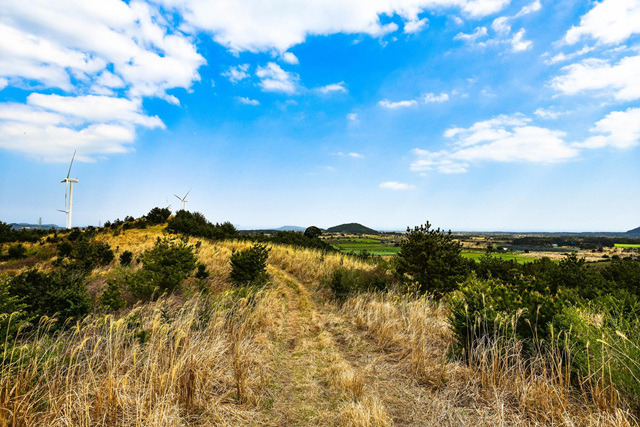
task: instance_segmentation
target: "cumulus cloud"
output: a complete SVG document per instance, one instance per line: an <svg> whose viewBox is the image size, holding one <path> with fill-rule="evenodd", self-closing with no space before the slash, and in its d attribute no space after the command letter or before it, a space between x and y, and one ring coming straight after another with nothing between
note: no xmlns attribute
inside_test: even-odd
<svg viewBox="0 0 640 427"><path fill-rule="evenodd" d="M527 50L532 47L532 42L524 39L525 29L520 29L513 37L511 40L512 52L519 52Z"/></svg>
<svg viewBox="0 0 640 427"><path fill-rule="evenodd" d="M451 128L445 132L444 136L452 140L451 148L434 152L421 149L413 149L416 159L411 165L411 171L423 172L433 170L443 173L462 173L467 171L471 164L483 162L526 162L547 164L569 160L579 155L579 150L564 141L565 133L549 129L531 125L529 118L520 115L508 116L502 115L489 120L478 122L468 128Z"/></svg>
<svg viewBox="0 0 640 427"><path fill-rule="evenodd" d="M458 9L468 16L475 18L483 17L500 11L508 4L510 0L383 0L379 1L361 0L344 1L340 0L327 0L320 2L303 2L296 0L281 0L277 3L252 0L158 0L166 7L179 12L185 20L185 26L210 33L215 41L235 51L276 51L285 52L291 47L304 42L307 36L341 33L352 34L365 34L378 37L397 30L399 26L393 22L383 24L379 16L398 16L405 22L405 29L416 30L425 25L418 18L419 14L427 10Z"/></svg>
<svg viewBox="0 0 640 427"><path fill-rule="evenodd" d="M95 154L111 154L128 152L135 139L137 126L148 128L164 128L162 121L156 116L148 116L143 114L140 100L131 100L120 98L90 95L78 97L71 96L45 95L32 93L25 104L17 103L0 103L0 147L20 151L54 160L67 161L69 152L77 148L81 159L88 160Z"/></svg>
<svg viewBox="0 0 640 427"><path fill-rule="evenodd" d="M199 79L198 68L206 61L198 52L191 37L174 28L158 7L148 3L107 0L94 4L56 0L31 4L16 0L5 0L2 5L0 20L0 79L8 85L43 91L53 89L64 92L65 96L33 93L25 104L0 104L4 111L9 105L21 114L52 118L47 112L53 112L64 119L58 123L36 128L37 124L6 117L2 120L3 134L1 143L3 147L31 153L54 157L70 143L77 143L86 160L90 154L127 151L126 147L135 137L136 127L163 127L160 119L144 115L141 106L143 97L156 97L178 105L179 99L168 91L177 88L189 89ZM16 139L12 143L6 138L9 133ZM13 133L18 129L23 129L22 133Z"/></svg>
<svg viewBox="0 0 640 427"><path fill-rule="evenodd" d="M227 71L221 74L222 76L227 78L231 83L236 83L242 80L249 78L251 76L248 72L249 64L241 64L239 65L230 67Z"/></svg>
<svg viewBox="0 0 640 427"><path fill-rule="evenodd" d="M347 119L351 121L356 121L358 120L358 116L357 113L348 113L346 116Z"/></svg>
<svg viewBox="0 0 640 427"><path fill-rule="evenodd" d="M283 70L280 66L273 62L269 62L265 67L259 66L256 72L256 76L261 79L259 85L263 91L270 92L280 92L288 94L293 94L297 92L297 86L298 76Z"/></svg>
<svg viewBox="0 0 640 427"><path fill-rule="evenodd" d="M449 100L449 95L446 93L442 93L438 95L437 95L433 93L428 93L423 96L422 101L425 103L436 103L445 102Z"/></svg>
<svg viewBox="0 0 640 427"><path fill-rule="evenodd" d="M415 106L417 105L417 101L413 100L406 100L394 102L385 99L378 102L379 105L384 108L391 109L396 109L410 107Z"/></svg>
<svg viewBox="0 0 640 427"><path fill-rule="evenodd" d="M640 33L640 3L636 0L604 0L596 4L588 13L581 17L580 24L571 28L566 34L563 41L568 44L574 44L587 37L594 39L599 43L606 44L620 43L628 39L631 35Z"/></svg>
<svg viewBox="0 0 640 427"><path fill-rule="evenodd" d="M454 38L454 40L459 40L463 41L467 43L472 43L476 41L480 38L486 37L488 34L487 28L483 26L484 27L477 27L473 33L468 34L460 32Z"/></svg>
<svg viewBox="0 0 640 427"><path fill-rule="evenodd" d="M625 111L618 111L609 113L606 117L596 123L591 132L600 134L588 138L583 142L575 145L580 147L591 148L595 148L610 147L622 149L630 148L639 145L640 141L640 108L630 108Z"/></svg>
<svg viewBox="0 0 640 427"><path fill-rule="evenodd" d="M527 15L536 12L540 10L542 6L540 0L536 0L531 3L522 7L522 8L515 16L515 17L519 17Z"/></svg>
<svg viewBox="0 0 640 427"><path fill-rule="evenodd" d="M299 60L298 59L293 53L289 52L285 52L282 56L283 61L287 62L286 63L294 65L299 64Z"/></svg>
<svg viewBox="0 0 640 427"><path fill-rule="evenodd" d="M327 85L317 88L317 91L323 94L327 94L339 92L344 93L348 92L343 81L338 83L336 83Z"/></svg>
<svg viewBox="0 0 640 427"><path fill-rule="evenodd" d="M392 181L387 181L389 182L383 182L379 184L379 188L384 189L400 191L404 191L414 189L415 187L414 185Z"/></svg>
<svg viewBox="0 0 640 427"><path fill-rule="evenodd" d="M611 64L608 60L593 58L586 59L581 62L562 67L563 74L554 78L551 83L552 87L563 93L571 95L587 91L600 91L612 95L616 100L628 101L640 99L640 55L624 57L617 64Z"/></svg>
<svg viewBox="0 0 640 427"><path fill-rule="evenodd" d="M260 105L260 103L258 100L247 98L249 97L236 97L237 100L242 104L254 106Z"/></svg>
<svg viewBox="0 0 640 427"><path fill-rule="evenodd" d="M8 83L7 79L3 78L0 78L0 91L7 87Z"/></svg>
<svg viewBox="0 0 640 427"><path fill-rule="evenodd" d="M407 34L412 34L420 32L428 23L429 22L427 18L423 18L423 19L407 21L404 25L403 32Z"/></svg>

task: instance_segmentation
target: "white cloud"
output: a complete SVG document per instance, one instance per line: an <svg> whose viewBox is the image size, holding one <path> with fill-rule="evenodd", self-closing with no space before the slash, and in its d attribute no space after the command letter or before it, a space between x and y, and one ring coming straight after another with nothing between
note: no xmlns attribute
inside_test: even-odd
<svg viewBox="0 0 640 427"><path fill-rule="evenodd" d="M221 74L222 76L227 78L232 83L236 83L242 80L249 78L251 76L248 72L249 64L241 64L239 65L230 67L227 71Z"/></svg>
<svg viewBox="0 0 640 427"><path fill-rule="evenodd" d="M413 100L406 100L394 102L385 99L378 102L378 104L382 107L389 109L394 109L410 107L417 105L417 101Z"/></svg>
<svg viewBox="0 0 640 427"><path fill-rule="evenodd" d="M420 32L426 25L429 22L427 18L422 18L424 19L417 20L413 20L407 21L404 25L403 32L407 34L412 34Z"/></svg>
<svg viewBox="0 0 640 427"><path fill-rule="evenodd" d="M351 158L363 159L365 156L359 153L355 152L343 153L345 152L338 152L334 155L340 156L353 157Z"/></svg>
<svg viewBox="0 0 640 427"><path fill-rule="evenodd" d="M454 141L450 149L435 152L419 149L412 150L417 158L411 165L411 170L419 172L434 170L444 173L462 173L467 171L471 164L485 161L500 162L527 162L547 164L569 160L578 156L579 151L564 141L564 132L556 131L545 128L529 125L530 119L520 115L513 116L499 116L489 120L478 122L469 128L451 128L445 132L444 136Z"/></svg>
<svg viewBox="0 0 640 427"><path fill-rule="evenodd" d="M270 61L265 67L258 66L256 74L261 80L259 84L263 91L272 92L281 92L289 94L294 94L297 90L297 82L298 78L295 74L284 71L280 66Z"/></svg>
<svg viewBox="0 0 640 427"><path fill-rule="evenodd" d="M461 9L466 15L475 18L486 16L500 11L508 4L510 0L381 0L377 1L363 0L329 0L314 2L307 2L296 0L280 0L276 3L252 0L159 0L164 6L178 10L185 20L184 26L210 33L215 41L235 51L272 51L285 52L291 47L304 42L307 36L342 33L349 34L365 34L377 37L398 30L398 25L393 22L383 24L380 20L380 15L391 16L398 15L412 30L417 26L419 14L427 10L436 11L453 8Z"/></svg>
<svg viewBox="0 0 640 427"><path fill-rule="evenodd" d="M495 19L492 23L492 28L494 31L500 35L506 36L506 35L510 34L511 30L511 26L509 23L509 18L504 16Z"/></svg>
<svg viewBox="0 0 640 427"><path fill-rule="evenodd" d="M323 94L327 94L339 92L346 93L347 91L346 87L344 82L338 82L340 83L336 83L323 86L318 88L317 91L318 91Z"/></svg>
<svg viewBox="0 0 640 427"><path fill-rule="evenodd" d="M442 93L438 95L436 95L433 93L428 93L423 96L422 101L425 103L436 103L445 102L449 100L449 95L446 93Z"/></svg>
<svg viewBox="0 0 640 427"><path fill-rule="evenodd" d="M157 6L137 1L106 0L98 2L55 0L26 3L18 0L4 0L0 17L0 79L8 84L23 88L61 89L66 96L32 93L25 104L0 104L3 111L9 106L16 109L16 116L0 118L3 131L0 143L2 147L37 154L39 148L44 157L55 157L63 151L67 157L69 144L77 144L85 160L98 153L124 152L135 137L136 127L164 127L159 118L143 115L142 97L156 97L179 106L179 99L167 91L177 88L189 89L200 77L197 70L206 60L197 52L193 39L172 26L170 21ZM36 121L20 120L20 115L30 115Z"/></svg>
<svg viewBox="0 0 640 427"><path fill-rule="evenodd" d="M561 52L555 55L549 59L545 60L545 63L549 65L570 60L576 57L581 56L592 51L594 49L588 46L584 46L581 50L567 54Z"/></svg>
<svg viewBox="0 0 640 427"><path fill-rule="evenodd" d="M282 56L282 58L286 63L294 65L299 64L299 60L298 59L293 53L289 52L285 52Z"/></svg>
<svg viewBox="0 0 640 427"><path fill-rule="evenodd" d="M384 182L380 184L379 183L379 188L384 189L400 191L404 191L414 189L415 187L414 185L392 181L388 181L390 182Z"/></svg>
<svg viewBox="0 0 640 427"><path fill-rule="evenodd" d="M527 50L532 47L532 42L524 39L525 29L521 29L512 37L511 42L513 52L519 52Z"/></svg>
<svg viewBox="0 0 640 427"><path fill-rule="evenodd" d="M543 108L538 108L533 114L542 119L544 119L551 120L556 119L563 115L567 114L567 112L564 112L558 111L552 108L545 109Z"/></svg>
<svg viewBox="0 0 640 427"><path fill-rule="evenodd" d="M90 160L92 155L122 153L130 151L130 146L135 140L137 126L148 128L164 128L162 121L156 116L147 116L142 113L140 100L131 100L120 98L90 95L76 97L33 93L27 97L27 104L11 103L0 103L0 147L7 149L20 151L52 160L68 161L69 153L77 148L81 159Z"/></svg>
<svg viewBox="0 0 640 427"><path fill-rule="evenodd" d="M624 149L636 146L640 144L640 108L630 108L625 111L618 111L610 113L603 119L597 122L590 132L602 134L587 138L583 143L575 144L576 146L588 148L600 148L609 146L616 148Z"/></svg>
<svg viewBox="0 0 640 427"><path fill-rule="evenodd" d="M542 6L540 0L534 0L533 2L523 7L522 8L515 16L516 17L520 17L540 10Z"/></svg>
<svg viewBox="0 0 640 427"><path fill-rule="evenodd" d="M8 82L7 79L3 78L0 78L0 91L4 89L4 88L8 86Z"/></svg>
<svg viewBox="0 0 640 427"><path fill-rule="evenodd" d="M351 121L356 121L358 120L358 116L357 113L351 113L347 114L346 118Z"/></svg>
<svg viewBox="0 0 640 427"><path fill-rule="evenodd" d="M640 55L622 58L617 64L612 65L607 60L592 58L586 59L579 63L572 64L562 68L563 74L553 79L551 85L557 90L570 95L592 90L601 91L613 95L614 99L626 101L640 99Z"/></svg>
<svg viewBox="0 0 640 427"><path fill-rule="evenodd" d="M596 4L588 13L581 17L580 25L572 27L564 37L564 41L568 44L574 44L586 37L594 38L598 43L608 44L619 43L624 41L634 34L640 33L640 3L636 0L604 0Z"/></svg>
<svg viewBox="0 0 640 427"><path fill-rule="evenodd" d="M477 39L485 37L488 35L487 28L483 26L484 27L477 27L472 34L461 33L463 32L459 33L454 37L454 40L461 40L468 43L474 43Z"/></svg>
<svg viewBox="0 0 640 427"><path fill-rule="evenodd" d="M236 97L236 98L238 101L239 102L246 105L250 105L255 106L260 105L260 102L258 100L247 98L249 97Z"/></svg>

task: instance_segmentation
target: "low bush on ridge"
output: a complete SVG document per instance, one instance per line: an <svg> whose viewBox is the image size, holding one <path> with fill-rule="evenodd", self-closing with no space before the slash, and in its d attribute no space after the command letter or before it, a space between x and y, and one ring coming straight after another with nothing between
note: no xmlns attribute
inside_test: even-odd
<svg viewBox="0 0 640 427"><path fill-rule="evenodd" d="M230 278L233 283L238 286L249 285L263 285L268 281L268 276L266 272L266 268L269 250L265 245L259 244L255 244L248 249L237 251L233 251L230 258L231 270Z"/></svg>

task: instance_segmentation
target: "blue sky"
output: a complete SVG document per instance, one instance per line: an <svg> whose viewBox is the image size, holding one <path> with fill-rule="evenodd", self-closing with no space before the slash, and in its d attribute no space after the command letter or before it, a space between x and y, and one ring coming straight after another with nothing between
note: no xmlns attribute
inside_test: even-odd
<svg viewBox="0 0 640 427"><path fill-rule="evenodd" d="M98 4L68 0L3 0L0 26L0 221L64 223L64 179L73 150L79 151L71 176L80 179L74 190L74 226L145 214L152 206L181 205L175 197L191 190L187 207L214 221L229 220L241 227L326 226L356 221L378 229L403 229L430 220L434 225L457 230L572 231L620 231L640 226L640 0L573 1L517 0L327 0L318 2L230 0L103 1Z"/></svg>

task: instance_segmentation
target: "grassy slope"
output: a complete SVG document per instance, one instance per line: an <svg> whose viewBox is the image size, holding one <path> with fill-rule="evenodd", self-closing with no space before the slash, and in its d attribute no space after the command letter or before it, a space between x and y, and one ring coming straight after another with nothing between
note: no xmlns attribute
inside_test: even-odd
<svg viewBox="0 0 640 427"><path fill-rule="evenodd" d="M44 425L340 425L426 425L625 424L628 415L614 408L596 409L583 398L547 377L496 367L479 365L471 367L446 359L451 343L444 307L427 299L413 300L393 295L362 295L348 300L342 308L334 304L319 280L338 266L371 268L339 254L323 255L315 251L273 246L268 260L271 285L250 299L230 287L228 259L232 250L248 246L242 242L203 242L197 255L212 274L206 283L213 293L205 299L187 286L182 294L124 311L113 316L96 315L53 342L45 336L33 343L43 357L32 359L26 349L14 362L2 361L0 373L0 425L15 424ZM159 228L151 230L131 230L118 236L104 235L100 238L120 250L132 250L137 256L163 234ZM94 279L114 274L116 263L94 272ZM148 341L140 345L131 335L142 329L148 332ZM93 280L96 294L105 281ZM131 314L140 320L132 323Z"/></svg>

